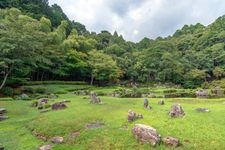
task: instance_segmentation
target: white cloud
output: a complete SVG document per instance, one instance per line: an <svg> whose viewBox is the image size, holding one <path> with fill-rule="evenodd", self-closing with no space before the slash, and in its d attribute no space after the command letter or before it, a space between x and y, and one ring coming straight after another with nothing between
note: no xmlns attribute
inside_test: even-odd
<svg viewBox="0 0 225 150"><path fill-rule="evenodd" d="M205 25L209 24L213 21L218 17L225 14L225 1L221 0L49 0L50 4L56 3L61 6L63 10L68 16L72 20L80 22L86 26L88 30L93 31L99 32L102 30L108 30L111 32L118 31L118 33L123 34L124 38L128 40L134 41L138 41L145 37L155 38L159 36L166 36L174 33L177 29L181 28L185 24L194 24L199 22Z"/></svg>

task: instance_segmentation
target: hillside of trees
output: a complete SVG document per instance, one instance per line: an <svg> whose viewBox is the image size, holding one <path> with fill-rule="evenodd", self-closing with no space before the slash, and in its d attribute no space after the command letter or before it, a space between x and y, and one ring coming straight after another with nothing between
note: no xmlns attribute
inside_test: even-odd
<svg viewBox="0 0 225 150"><path fill-rule="evenodd" d="M100 33L91 32L86 30L85 26L78 22L69 20L58 4L50 6L47 0L35 0L31 1L25 0L9 0L0 2L0 89L6 86L17 85L27 81L60 80L87 81L92 84L98 84L117 83L121 81L129 81L143 83L171 83L181 85L186 88L194 88L200 86L202 83L225 78L225 16L220 17L211 24L207 26L201 24L191 25L184 25L182 29L177 30L173 35L164 38L160 37L156 39L143 38L140 42L136 43L124 40L124 38L115 31L112 35L109 31L103 31Z"/></svg>

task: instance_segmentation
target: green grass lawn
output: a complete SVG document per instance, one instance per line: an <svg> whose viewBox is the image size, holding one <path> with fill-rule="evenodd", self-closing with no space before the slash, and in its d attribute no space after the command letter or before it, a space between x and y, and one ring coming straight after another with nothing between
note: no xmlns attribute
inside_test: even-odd
<svg viewBox="0 0 225 150"><path fill-rule="evenodd" d="M0 107L4 107L8 109L10 119L0 122L0 143L4 145L7 150L32 150L37 149L40 145L49 143L40 140L31 134L34 131L48 138L55 136L62 136L66 139L64 144L53 145L53 150L66 150L89 149L94 150L123 149L127 150L134 149L138 150L143 149L172 149L162 144L154 148L149 145L145 145L138 143L132 135L131 130L134 124L139 123L149 125L157 129L161 136L171 136L179 138L182 144L181 146L175 149L199 149L203 150L214 149L225 149L225 105L223 104L225 98L217 99L176 98L174 99L165 99L165 105L158 105L157 102L161 99L153 98L149 99L153 110L147 110L143 108L143 98L128 98L100 97L104 104L98 105L90 104L88 96L77 96L69 92L70 93L60 95L55 101L59 101L64 99L71 100L71 103L67 103L68 108L64 110L54 111L44 113L40 113L34 108L30 107L30 101L0 101ZM168 112L172 104L180 102L186 114L185 117L173 119L168 116ZM129 109L143 114L144 118L131 123L127 123L127 113ZM96 120L105 124L102 128L94 129L86 129L85 124L96 122ZM212 111L208 113L198 113L195 109L199 107L206 107ZM113 87L109 88L98 88L96 91L112 92ZM70 138L70 134L78 131L81 135L74 139ZM56 88L60 90L65 87L61 86Z"/></svg>

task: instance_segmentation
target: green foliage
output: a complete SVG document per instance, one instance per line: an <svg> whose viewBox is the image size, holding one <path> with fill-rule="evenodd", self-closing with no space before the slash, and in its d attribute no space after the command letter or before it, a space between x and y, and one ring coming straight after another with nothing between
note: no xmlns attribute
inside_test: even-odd
<svg viewBox="0 0 225 150"><path fill-rule="evenodd" d="M48 91L47 90L45 87L38 87L36 88L35 89L35 93L44 94Z"/></svg>
<svg viewBox="0 0 225 150"><path fill-rule="evenodd" d="M121 72L119 68L116 63L117 62L113 60L112 57L102 52L95 50L93 50L88 53L89 55L88 63L91 69L91 73L92 79L91 83L92 83L94 79L98 81L115 81L121 76Z"/></svg>
<svg viewBox="0 0 225 150"><path fill-rule="evenodd" d="M5 96L13 96L14 93L13 88L9 87L5 87L0 90L1 94L3 94Z"/></svg>

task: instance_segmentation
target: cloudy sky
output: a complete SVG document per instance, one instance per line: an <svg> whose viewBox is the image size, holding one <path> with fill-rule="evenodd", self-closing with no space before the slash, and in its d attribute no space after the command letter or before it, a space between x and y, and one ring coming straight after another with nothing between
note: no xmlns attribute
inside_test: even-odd
<svg viewBox="0 0 225 150"><path fill-rule="evenodd" d="M194 24L198 22L207 25L214 21L218 17L225 14L225 0L49 0L49 3L52 4L56 3L61 6L63 10L71 20L77 21L85 25L88 30L91 31L99 32L102 30L107 30L113 33L116 30L118 33L123 35L126 40L137 41L141 40L144 37L155 38L159 36L165 36L173 34L176 30L180 28L185 24Z"/></svg>

